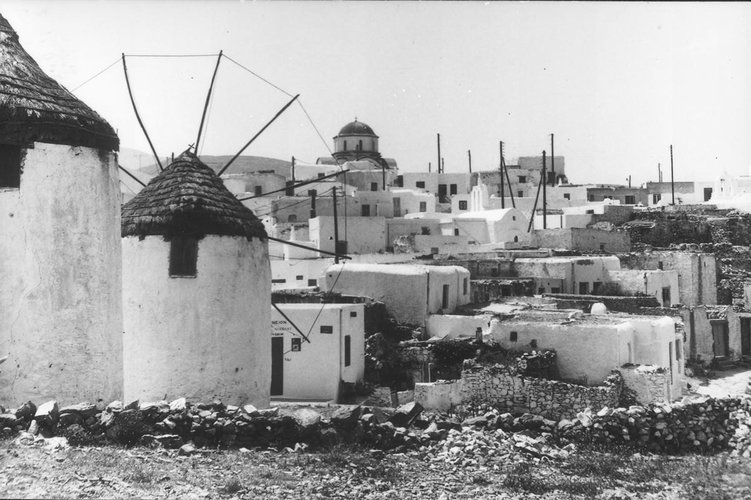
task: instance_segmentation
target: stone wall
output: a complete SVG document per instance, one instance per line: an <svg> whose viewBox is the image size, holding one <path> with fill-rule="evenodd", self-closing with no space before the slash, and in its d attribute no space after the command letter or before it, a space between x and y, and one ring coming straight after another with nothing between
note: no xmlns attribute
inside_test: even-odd
<svg viewBox="0 0 751 500"><path fill-rule="evenodd" d="M603 386L588 387L551 380L522 376L515 366L493 365L483 365L472 363L465 363L462 373L462 402L467 403L484 403L492 405L503 411L514 413L530 413L552 419L571 418L588 407L595 410L605 407L617 407L623 383L619 374L614 374L606 380Z"/></svg>
<svg viewBox="0 0 751 500"><path fill-rule="evenodd" d="M645 405L653 403L662 403L669 400L670 373L665 368L648 365L624 365L619 371L623 379L624 385L633 391L638 404Z"/></svg>
<svg viewBox="0 0 751 500"><path fill-rule="evenodd" d="M592 304L599 302L605 304L609 311L636 313L642 308L647 307L657 307L660 305L658 300L652 296L622 296L600 295L549 294L543 294L543 296L556 302L559 309L580 309L587 313L591 308Z"/></svg>

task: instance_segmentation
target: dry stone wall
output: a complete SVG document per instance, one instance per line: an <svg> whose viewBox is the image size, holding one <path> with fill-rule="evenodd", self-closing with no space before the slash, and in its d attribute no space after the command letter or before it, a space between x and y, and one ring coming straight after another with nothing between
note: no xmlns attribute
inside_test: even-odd
<svg viewBox="0 0 751 500"><path fill-rule="evenodd" d="M598 409L617 406L623 384L621 376L616 372L605 380L603 386L589 387L521 375L516 366L497 365L484 365L473 363L465 363L462 373L462 400L466 403L483 403L491 405L502 411L513 413L530 413L552 419L557 418L570 418L587 408Z"/></svg>

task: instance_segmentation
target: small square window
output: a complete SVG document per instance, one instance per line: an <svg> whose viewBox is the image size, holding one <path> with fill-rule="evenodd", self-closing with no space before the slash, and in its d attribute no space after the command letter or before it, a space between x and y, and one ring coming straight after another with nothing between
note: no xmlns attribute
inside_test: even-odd
<svg viewBox="0 0 751 500"><path fill-rule="evenodd" d="M313 287L317 286L317 279L308 279L308 286L313 286Z"/></svg>
<svg viewBox="0 0 751 500"><path fill-rule="evenodd" d="M520 198L524 197L524 192L520 190L517 192L517 196Z"/></svg>
<svg viewBox="0 0 751 500"><path fill-rule="evenodd" d="M297 275L296 278L296 280L303 280L304 278L304 276L302 275Z"/></svg>
<svg viewBox="0 0 751 500"><path fill-rule="evenodd" d="M460 200L458 204L459 210L467 210L468 204L466 200Z"/></svg>
<svg viewBox="0 0 751 500"><path fill-rule="evenodd" d="M258 196L262 195L262 186L255 186L254 189L254 195Z"/></svg>
<svg viewBox="0 0 751 500"><path fill-rule="evenodd" d="M374 182L372 182L370 186L370 190L373 191L378 191L378 183Z"/></svg>
<svg viewBox="0 0 751 500"><path fill-rule="evenodd" d="M511 331L510 334L510 341L513 342L517 342L518 338L518 332L514 331Z"/></svg>
<svg viewBox="0 0 751 500"><path fill-rule="evenodd" d="M419 211L422 212L426 212L427 210L427 203L425 202L420 202L419 205Z"/></svg>
<svg viewBox="0 0 751 500"><path fill-rule="evenodd" d="M333 326L327 325L321 325L320 328L320 333L323 334L333 334Z"/></svg>
<svg viewBox="0 0 751 500"><path fill-rule="evenodd" d="M526 176L519 176L518 178L518 182L523 184L527 182Z"/></svg>
<svg viewBox="0 0 751 500"><path fill-rule="evenodd" d="M350 313L350 317L357 317L357 312L355 311L351 311Z"/></svg>
<svg viewBox="0 0 751 500"><path fill-rule="evenodd" d="M20 146L16 146L1 144L0 147L0 188L20 188L21 166L21 150Z"/></svg>
<svg viewBox="0 0 751 500"><path fill-rule="evenodd" d="M563 196L564 199L570 200L570 193L564 193Z"/></svg>
<svg viewBox="0 0 751 500"><path fill-rule="evenodd" d="M197 270L197 259L198 241L195 237L179 236L174 236L170 242L169 273L169 277L195 277Z"/></svg>
<svg viewBox="0 0 751 500"><path fill-rule="evenodd" d="M325 177L325 174L323 173L318 173L318 177L319 179Z"/></svg>
<svg viewBox="0 0 751 500"><path fill-rule="evenodd" d="M416 188L424 189L425 187L425 182L423 181L417 181L416 184Z"/></svg>
<svg viewBox="0 0 751 500"><path fill-rule="evenodd" d="M370 205L361 205L361 216L366 217L370 216Z"/></svg>
<svg viewBox="0 0 751 500"><path fill-rule="evenodd" d="M299 338L293 337L295 338L291 338L291 351L294 352L300 352L302 343L301 342L301 338Z"/></svg>

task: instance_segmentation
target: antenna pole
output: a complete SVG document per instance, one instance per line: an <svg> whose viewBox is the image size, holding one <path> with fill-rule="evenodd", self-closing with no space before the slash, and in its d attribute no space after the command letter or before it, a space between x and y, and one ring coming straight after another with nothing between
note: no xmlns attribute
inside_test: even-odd
<svg viewBox="0 0 751 500"><path fill-rule="evenodd" d="M542 156L542 178L541 178L543 198L543 229L547 229L547 225L546 196L546 187L547 183L546 166L546 153L547 152L543 151Z"/></svg>
<svg viewBox="0 0 751 500"><path fill-rule="evenodd" d="M673 147L671 143L670 148L670 154L671 176L671 187L672 205L675 205L675 200L674 179L673 158Z"/></svg>
<svg viewBox="0 0 751 500"><path fill-rule="evenodd" d="M144 134L151 149L160 171L164 170L161 162L156 152L151 140L141 119L137 109L135 101L133 96L128 74L126 62L124 53L122 53L122 63L127 87L130 99L135 115L140 126Z"/></svg>
<svg viewBox="0 0 751 500"><path fill-rule="evenodd" d="M555 186L555 178L554 153L554 134L552 133L550 134L551 138L551 154L550 158L551 162L551 186Z"/></svg>
<svg viewBox="0 0 751 500"><path fill-rule="evenodd" d="M215 80L218 71L219 65L223 55L223 51L220 50L211 80L209 89L206 98L200 123L198 132L197 137L194 148L194 153L198 156L199 145L206 116L211 97L212 92L214 85Z"/></svg>
<svg viewBox="0 0 751 500"><path fill-rule="evenodd" d="M508 172L508 170L505 164L505 160L506 159L502 158L502 163L503 169L505 173L507 184L508 182L508 188L511 199L513 209L514 207L515 209L515 201L513 191L511 186L512 186Z"/></svg>
<svg viewBox="0 0 751 500"><path fill-rule="evenodd" d="M298 99L300 94L296 94L290 101L257 133L248 141L218 173L217 175L221 176L228 168L252 143L262 133L291 105L294 101Z"/></svg>
<svg viewBox="0 0 751 500"><path fill-rule="evenodd" d="M437 162L438 173L442 173L441 162L441 150L440 137L440 133L437 133L437 158L438 164Z"/></svg>
<svg viewBox="0 0 751 500"><path fill-rule="evenodd" d="M501 208L503 209L505 208L505 204L504 181L504 166L503 161L504 149L504 145L503 141L500 141L500 159L499 164L500 182L500 186Z"/></svg>
<svg viewBox="0 0 751 500"><path fill-rule="evenodd" d="M469 172L471 175L472 171L472 161L471 150L468 150L468 158Z"/></svg>

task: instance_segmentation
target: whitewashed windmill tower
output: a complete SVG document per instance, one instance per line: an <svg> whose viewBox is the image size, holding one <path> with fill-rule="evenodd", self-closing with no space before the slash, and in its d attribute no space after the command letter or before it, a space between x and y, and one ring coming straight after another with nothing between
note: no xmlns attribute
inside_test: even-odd
<svg viewBox="0 0 751 500"><path fill-rule="evenodd" d="M114 130L94 111L45 74L30 55L20 45L19 38L6 19L0 16L0 357L8 357L0 366L0 402L11 405L29 399L39 402L55 397L59 402L120 398L122 389L121 262L119 229L120 203L116 154L120 144Z"/></svg>
<svg viewBox="0 0 751 500"><path fill-rule="evenodd" d="M260 407L268 406L270 387L270 332L271 282L267 236L261 221L227 190L219 176L190 152L185 152L162 171L135 197L122 207L125 400L154 400L184 396L191 400L210 401L217 398L228 404L252 403Z"/></svg>

